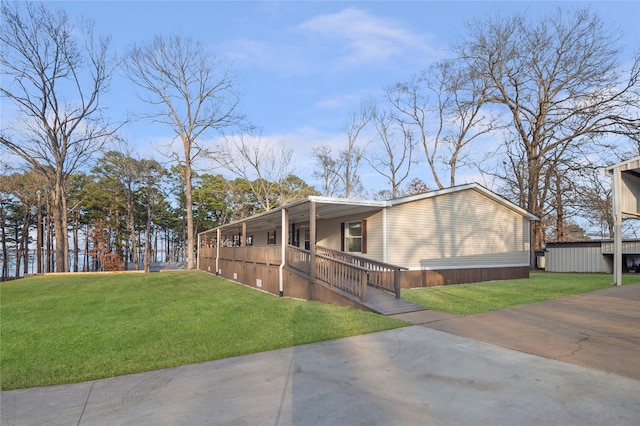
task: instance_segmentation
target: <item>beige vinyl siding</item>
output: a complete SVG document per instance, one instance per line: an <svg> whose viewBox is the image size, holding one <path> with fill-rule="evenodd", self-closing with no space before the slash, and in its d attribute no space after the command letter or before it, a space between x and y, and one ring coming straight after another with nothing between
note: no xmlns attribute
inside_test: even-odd
<svg viewBox="0 0 640 426"><path fill-rule="evenodd" d="M341 223L352 222L354 221L367 220L367 253L360 254L356 253L357 255L382 261L382 212L369 217L365 216L352 216L326 220L319 220L317 223L317 244L326 248L339 251L341 248Z"/></svg>
<svg viewBox="0 0 640 426"><path fill-rule="evenodd" d="M380 261L383 261L383 212L379 212L367 218L367 253L361 256Z"/></svg>
<svg viewBox="0 0 640 426"><path fill-rule="evenodd" d="M341 250L341 243L340 239L341 235L340 223L346 221L342 218L335 218L337 219L323 220L318 220L316 225L317 243L320 246L334 250Z"/></svg>
<svg viewBox="0 0 640 426"><path fill-rule="evenodd" d="M528 221L519 214L495 202L472 189L397 205L387 210L387 262L404 266L413 269L436 269L528 265L529 261L528 242Z"/></svg>
<svg viewBox="0 0 640 426"><path fill-rule="evenodd" d="M253 231L250 229L247 230L247 235L249 236L253 236L253 245L256 246L266 246L267 244L267 232L265 231ZM275 235L279 238L279 234Z"/></svg>

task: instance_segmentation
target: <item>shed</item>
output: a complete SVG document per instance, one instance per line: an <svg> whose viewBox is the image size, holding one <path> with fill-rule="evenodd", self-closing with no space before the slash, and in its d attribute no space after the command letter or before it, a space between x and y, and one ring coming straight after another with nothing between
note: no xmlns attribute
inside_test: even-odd
<svg viewBox="0 0 640 426"><path fill-rule="evenodd" d="M614 267L614 240L610 239L600 240L573 242L550 242L546 243L545 258L546 265L544 269L549 272L599 273L613 273ZM623 273L640 273L640 240L635 239L623 240L621 245L622 261L621 269Z"/></svg>

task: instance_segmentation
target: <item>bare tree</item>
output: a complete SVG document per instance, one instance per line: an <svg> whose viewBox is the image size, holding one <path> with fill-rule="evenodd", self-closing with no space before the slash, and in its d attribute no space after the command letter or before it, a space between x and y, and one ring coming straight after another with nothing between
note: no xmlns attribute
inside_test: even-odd
<svg viewBox="0 0 640 426"><path fill-rule="evenodd" d="M426 89L427 88L425 74L420 75L414 75L408 82L397 83L386 89L386 94L387 98L396 111L396 115L398 120L413 129L413 134L423 146L425 157L430 169L434 180L438 188L444 188L437 170L436 158L441 140L440 135L442 128L436 131L435 137L431 137L429 133L429 119L433 109L429 102Z"/></svg>
<svg viewBox="0 0 640 426"><path fill-rule="evenodd" d="M378 173L386 178L391 186L389 195L393 198L397 198L400 187L410 174L411 167L414 162L413 158L416 145L414 141L413 133L409 127L401 121L396 120L392 113L386 110L381 111L376 111L373 116L373 122L378 136L374 143L379 149L369 150L366 159L370 166Z"/></svg>
<svg viewBox="0 0 640 426"><path fill-rule="evenodd" d="M471 72L458 60L447 60L432 65L406 82L396 84L388 88L386 92L389 101L396 111L396 119L411 130L422 146L432 176L438 188L445 188L439 165L443 164L449 173L449 186L456 185L456 173L459 166L463 164L468 155L468 145L497 128L496 119L484 108L485 98L485 85L481 77Z"/></svg>
<svg viewBox="0 0 640 426"><path fill-rule="evenodd" d="M485 135L495 131L498 127L496 118L492 116L489 110L484 108L485 101L486 87L483 80L468 70L461 61L451 60L437 63L427 69L426 84L435 97L437 106L437 131L435 137L433 155L437 154L436 149L440 141L449 152L442 156L442 160L449 168L449 186L456 186L456 173L459 165L463 164L468 158L468 145Z"/></svg>
<svg viewBox="0 0 640 426"><path fill-rule="evenodd" d="M339 178L337 168L337 162L332 153L331 148L327 145L323 145L313 148L313 157L315 158L317 167L313 172L314 177L320 180L322 187L322 193L325 197L334 196L338 188Z"/></svg>
<svg viewBox="0 0 640 426"><path fill-rule="evenodd" d="M113 70L108 61L109 40L96 37L90 24L77 29L63 12L51 12L42 5L24 4L11 4L2 1L2 26L0 31L2 76L1 94L12 101L20 114L1 138L0 142L45 177L51 191L55 240L56 271L69 271L69 249L67 225L67 204L66 187L68 177L100 150L114 131L102 118L101 97L107 90ZM77 40L78 33L85 35L83 40Z"/></svg>
<svg viewBox="0 0 640 426"><path fill-rule="evenodd" d="M580 178L576 183L576 190L579 196L579 203L578 208L582 215L593 230L592 235L601 238L614 238L614 222L612 212L612 193L610 185L610 179L606 179L604 169L595 167L593 168L586 168L581 171Z"/></svg>
<svg viewBox="0 0 640 426"><path fill-rule="evenodd" d="M571 12L558 11L532 23L521 16L493 19L475 23L461 45L460 54L466 61L470 70L487 84L486 101L500 107L510 121L520 147L519 152L525 168L524 178L526 203L524 207L539 217L544 216L550 181L544 173L552 171L560 153L572 153L565 146L586 144L598 138L613 134L638 134L640 120L638 116L638 79L640 75L640 63L637 56L630 72L624 76L618 62L620 51L616 46L616 36L605 28L601 20L588 9L577 9ZM544 243L544 231L542 222L536 221L532 223L532 252Z"/></svg>
<svg viewBox="0 0 640 426"><path fill-rule="evenodd" d="M283 198L283 184L292 173L292 167L291 163L292 151L288 148L266 141L262 141L259 137L251 138L240 135L234 137L226 138L224 142L220 144L215 154L211 158L231 173L245 180L254 194L258 197L259 204L258 209L267 211L284 204L288 201Z"/></svg>
<svg viewBox="0 0 640 426"><path fill-rule="evenodd" d="M363 189L358 172L359 165L363 159L368 142L364 144L360 143L361 134L372 118L375 108L370 99L366 99L361 102L360 109L356 112L350 113L344 126L343 130L347 138L347 147L339 152L336 162L336 167L337 175L342 187L343 191L342 195L346 198L350 198L361 193Z"/></svg>
<svg viewBox="0 0 640 426"><path fill-rule="evenodd" d="M193 225L192 180L194 162L209 151L199 138L208 132L222 133L226 129L239 125L245 120L239 112L239 95L236 89L236 78L227 67L207 50L202 44L191 39L177 36L166 38L156 36L151 43L143 46L134 46L127 58L125 65L132 81L145 91L141 99L156 108L148 117L156 122L170 126L182 143L182 152L176 151L171 154L182 167L186 186L187 243L188 259L187 266L190 270L195 267L194 259L195 241Z"/></svg>

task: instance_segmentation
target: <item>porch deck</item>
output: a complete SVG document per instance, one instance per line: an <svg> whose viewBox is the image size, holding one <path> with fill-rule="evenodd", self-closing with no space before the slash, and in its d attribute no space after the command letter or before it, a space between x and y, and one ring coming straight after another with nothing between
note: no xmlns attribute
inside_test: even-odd
<svg viewBox="0 0 640 426"><path fill-rule="evenodd" d="M397 298L393 295L382 290L369 286L367 293L367 302L362 304L375 312L386 316L391 315L407 313L426 310L426 308L403 299Z"/></svg>

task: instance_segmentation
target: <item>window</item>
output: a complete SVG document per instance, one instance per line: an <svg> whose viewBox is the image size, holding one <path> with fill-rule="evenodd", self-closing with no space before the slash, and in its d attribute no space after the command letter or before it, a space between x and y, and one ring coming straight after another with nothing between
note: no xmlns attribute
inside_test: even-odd
<svg viewBox="0 0 640 426"><path fill-rule="evenodd" d="M304 229L304 249L306 250L310 250L310 229L306 228L308 229Z"/></svg>
<svg viewBox="0 0 640 426"><path fill-rule="evenodd" d="M345 223L345 248L347 252L362 252L362 222L358 221L359 222L349 222Z"/></svg>
<svg viewBox="0 0 640 426"><path fill-rule="evenodd" d="M247 236L246 241L246 245L248 246L252 246L253 244L253 236Z"/></svg>
<svg viewBox="0 0 640 426"><path fill-rule="evenodd" d="M267 239L267 244L270 245L275 245L276 243L276 232L275 230L271 232L268 232Z"/></svg>

